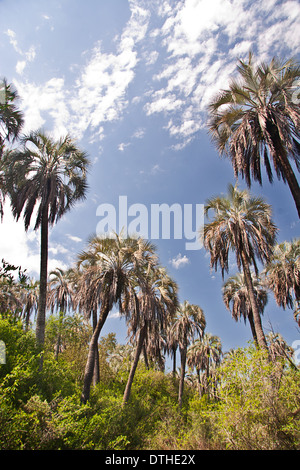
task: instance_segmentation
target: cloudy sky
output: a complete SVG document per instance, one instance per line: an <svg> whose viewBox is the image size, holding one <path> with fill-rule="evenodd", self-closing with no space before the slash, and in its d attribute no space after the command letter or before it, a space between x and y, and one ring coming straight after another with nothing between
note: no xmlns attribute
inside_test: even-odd
<svg viewBox="0 0 300 470"><path fill-rule="evenodd" d="M219 157L208 136L206 107L211 97L226 85L235 72L238 58L246 58L250 48L259 59L267 61L275 55L281 58L299 57L300 21L299 1L253 0L0 0L0 75L13 82L21 98L20 106L25 114L24 132L41 128L58 138L68 133L77 140L79 146L89 153L92 164L89 176L89 190L86 201L77 205L50 231L49 268L70 266L90 235L96 232L105 203L115 208L118 222L120 196L129 208L128 219L142 208L149 215L148 228L151 237L151 209L158 204L178 205L184 220L184 208L190 207L195 231L197 205L203 204L208 197L226 192L228 184L235 182L229 162ZM188 251L184 237L178 239L171 230L170 239L155 239L161 260L180 286L180 298L200 305L204 310L207 320L207 331L220 336L225 350L238 346L244 346L251 337L249 327L233 321L223 305L221 294L222 279L220 273L210 272L208 256L203 249ZM31 230L25 235L22 222L14 222L7 204L3 223L0 227L0 253L7 261L20 265L38 279L39 269L39 234ZM299 219L287 186L277 180L272 187L265 176L263 187L253 184L252 192L263 196L273 207L274 219L279 229L278 241L299 236ZM262 321L266 331L278 331L291 343L299 338L292 312L278 310L271 296ZM105 333L110 330L117 331L119 340L124 340L126 328L115 314L107 322ZM236 266L232 261L230 275L236 274Z"/></svg>

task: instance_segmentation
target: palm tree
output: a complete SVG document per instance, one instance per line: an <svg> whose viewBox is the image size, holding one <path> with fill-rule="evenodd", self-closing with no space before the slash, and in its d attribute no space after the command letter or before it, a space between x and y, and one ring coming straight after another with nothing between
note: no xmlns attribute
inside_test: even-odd
<svg viewBox="0 0 300 470"><path fill-rule="evenodd" d="M39 291L39 282L31 279L27 285L25 287L23 294L23 311L22 315L25 320L25 327L27 331L29 328L30 317L33 312L37 312L38 305Z"/></svg>
<svg viewBox="0 0 300 470"><path fill-rule="evenodd" d="M80 254L78 260L84 271L83 280L86 287L82 291L82 304L88 306L90 302L91 304L100 309L98 321L94 330L90 343L88 356L85 370L83 391L81 398L82 402L86 403L89 398L90 390L94 367L98 341L101 330L114 304L118 303L120 312L128 318L129 314L129 308L133 308L134 303L132 299L135 295L135 286L141 282L142 273L146 270L145 266L149 266L156 259L154 246L150 243L140 238L129 237L124 238L122 234L115 234L114 238L93 237L89 242L88 250Z"/></svg>
<svg viewBox="0 0 300 470"><path fill-rule="evenodd" d="M188 347L187 354L187 362L189 367L195 367L197 374L199 390L199 394L201 395L201 379L200 372L203 371L205 372L205 376L206 390L208 386L208 380L210 376L211 370L213 366L217 366L220 364L222 352L222 348L220 338L209 333L204 333L203 337L197 340Z"/></svg>
<svg viewBox="0 0 300 470"><path fill-rule="evenodd" d="M22 113L17 109L16 104L19 98L18 94L11 84L9 84L5 78L0 81L0 217L3 218L3 206L6 189L5 164L5 158L3 158L3 153L5 140L12 142L19 137L24 121Z"/></svg>
<svg viewBox="0 0 300 470"><path fill-rule="evenodd" d="M269 344L269 349L271 358L273 362L274 362L281 358L282 359L287 360L294 370L298 370L297 366L293 363L292 359L294 352L293 348L290 347L279 333L275 333L272 331L267 335L267 339Z"/></svg>
<svg viewBox="0 0 300 470"><path fill-rule="evenodd" d="M74 294L71 281L71 277L73 272L73 269L64 270L60 268L55 268L57 269L51 271L49 275L47 304L52 314L56 310L65 313L74 306Z"/></svg>
<svg viewBox="0 0 300 470"><path fill-rule="evenodd" d="M182 400L184 387L184 383L186 364L187 349L190 342L194 340L197 334L201 339L206 325L206 322L203 310L197 305L191 304L187 301L180 305L180 306L176 314L176 319L173 324L171 333L176 339L179 346L181 362L181 368L178 399L179 408L182 408Z"/></svg>
<svg viewBox="0 0 300 470"><path fill-rule="evenodd" d="M55 357L57 361L58 355L60 350L61 336L61 332L63 327L64 317L67 311L74 306L74 294L71 281L73 269L69 269L65 271L60 268L56 268L58 269L51 271L49 276L47 304L52 314L55 310L59 312L58 334L55 351Z"/></svg>
<svg viewBox="0 0 300 470"><path fill-rule="evenodd" d="M8 187L11 199L14 217L18 220L23 212L25 230L28 231L34 209L37 208L34 230L40 228L41 238L40 285L38 312L36 326L36 336L38 344L42 347L44 343L45 333L45 322L47 282L48 248L48 233L49 227L59 220L77 201L85 198L87 188L86 175L89 162L85 153L81 151L68 135L56 142L41 131L36 131L22 138L23 149L11 151L7 171Z"/></svg>
<svg viewBox="0 0 300 470"><path fill-rule="evenodd" d="M244 319L245 323L248 319L250 326L254 341L257 343L257 336L254 323L252 310L244 275L242 273L238 273L234 276L228 278L223 287L223 300L227 309L232 313L232 317L236 322L242 318ZM267 291L260 278L253 273L251 273L254 291L260 315L262 315L268 300Z"/></svg>
<svg viewBox="0 0 300 470"><path fill-rule="evenodd" d="M285 309L286 307L293 308L295 312L295 318L297 322L297 310L300 300L300 239L297 239L291 242L284 242L276 245L271 260L267 265L264 272L265 272L267 284L274 294L277 304Z"/></svg>
<svg viewBox="0 0 300 470"><path fill-rule="evenodd" d="M292 167L290 160L294 162L298 171L300 171L300 108L293 98L295 83L300 79L300 66L292 60L281 62L274 57L268 66L264 63L256 65L250 53L248 63L240 60L237 68L241 80L232 80L229 88L220 92L212 101L209 107L211 118L209 124L209 129L220 153L230 157L236 177L240 173L245 179L250 188L252 178L262 184L261 166L264 165L270 182L273 182L272 162L278 179L282 178L288 184L300 218L300 188Z"/></svg>
<svg viewBox="0 0 300 470"><path fill-rule="evenodd" d="M169 276L164 268L157 266L152 266L151 269L144 273L137 297L132 299L135 303L137 299L137 308L130 309L132 313L129 322L129 330L133 338L137 338L134 360L132 364L124 394L123 401L123 406L128 402L135 373L143 346L154 355L158 355L161 361L161 346L162 332L166 330L169 319L173 316L178 306L177 295L177 286Z"/></svg>
<svg viewBox="0 0 300 470"><path fill-rule="evenodd" d="M220 265L224 279L224 271L228 272L229 251L235 252L238 269L242 268L251 306L258 343L260 347L267 349L267 345L261 323L260 313L251 275L250 266L254 267L256 274L258 274L256 259L262 262L270 260L275 240L277 229L271 219L271 207L259 197L253 197L246 191L238 190L237 186L229 185L227 196L213 198L207 201L205 208L206 216L210 210L214 210L214 220L204 225L203 234L204 247L210 252L211 264L215 269Z"/></svg>
<svg viewBox="0 0 300 470"><path fill-rule="evenodd" d="M176 321L176 317L175 317L170 320L170 321L167 328L166 337L167 335L166 341L166 345L165 349L170 355L173 360L173 368L172 372L173 378L174 380L176 376L176 354L178 347L178 342L177 338L173 335L172 331L173 325Z"/></svg>

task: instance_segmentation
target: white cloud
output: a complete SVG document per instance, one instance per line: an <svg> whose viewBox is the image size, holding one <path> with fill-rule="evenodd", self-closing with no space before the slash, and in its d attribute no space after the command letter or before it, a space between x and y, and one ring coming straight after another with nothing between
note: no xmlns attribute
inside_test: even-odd
<svg viewBox="0 0 300 470"><path fill-rule="evenodd" d="M125 149L129 146L130 146L130 143L120 143L118 147L118 150L122 152L124 152Z"/></svg>
<svg viewBox="0 0 300 470"><path fill-rule="evenodd" d="M81 71L73 86L66 87L64 78L55 77L40 85L15 79L15 84L21 97L25 116L25 131L43 126L46 120L46 112L53 120L53 127L52 131L56 137L69 133L78 139L82 138L86 130L90 128L93 140L101 140L104 135L103 123L112 121L121 117L128 103L126 92L135 75L135 68L138 62L137 51L137 44L144 38L147 31L150 15L148 11L140 7L139 2L130 0L131 16L121 35L116 38L117 53L107 53L102 50L101 42L96 43L85 66L81 67ZM34 60L36 53L33 45L25 54L19 49L14 31L8 29L7 33L13 46L25 59L17 62L17 73L22 74L28 62Z"/></svg>
<svg viewBox="0 0 300 470"><path fill-rule="evenodd" d="M101 141L104 137L104 124L122 118L129 104L142 105L147 116L160 113L168 118L164 127L177 142L172 148L181 149L194 138L198 131L205 126L207 106L212 96L219 90L226 87L230 76L236 71L236 58L246 56L250 48L264 61L275 55L281 55L282 51L291 55L297 54L300 37L300 4L295 0L280 2L276 0L255 1L243 0L178 0L175 4L170 0L153 0L150 8L148 2L140 0L129 0L131 15L122 32L114 38L115 51L107 52L101 42L95 43L93 49L85 52L86 63L72 70L79 72L73 84L66 85L64 78L56 76L42 84L16 81L17 88L23 100L26 120L25 130L40 127L46 122L47 114L52 118L53 131L58 136L69 132L77 139L81 139L88 128L92 140ZM9 28L6 33L13 48L21 56L16 64L16 72L22 77L28 63L36 58L36 47L32 46L25 52L21 49L15 32ZM149 70L156 70L151 81L146 83L144 91L139 93L129 101L128 90L139 71L139 62ZM118 150L123 151L127 144L121 143ZM132 137L141 139L136 132ZM153 20L156 13L158 22ZM48 20L48 14L43 17ZM139 135L143 136L142 129Z"/></svg>
<svg viewBox="0 0 300 470"><path fill-rule="evenodd" d="M179 254L172 259L170 260L170 264L176 269L178 269L185 266L185 265L190 264L190 262L189 258L185 255L182 256L180 252Z"/></svg>
<svg viewBox="0 0 300 470"><path fill-rule="evenodd" d="M50 117L53 119L53 129L54 137L59 137L68 133L67 126L71 118L67 103L66 101L67 95L64 85L64 79L60 78L52 78L43 85L39 86L33 83L23 82L16 80L14 82L22 101L21 104L24 112L25 120L25 124L23 130L24 133L34 130L43 126L45 122L45 117L43 117L43 113L48 112Z"/></svg>
<svg viewBox="0 0 300 470"><path fill-rule="evenodd" d="M108 318L111 319L115 319L119 318L118 319L122 317L121 313L118 311L112 312L114 311L110 312Z"/></svg>
<svg viewBox="0 0 300 470"><path fill-rule="evenodd" d="M32 45L27 52L23 52L21 48L20 48L16 37L16 33L12 30L8 29L5 34L9 37L9 42L13 47L15 51L16 52L27 60L19 60L16 65L16 72L21 75L22 75L26 66L28 62L32 62L35 58L36 54L36 50L35 46Z"/></svg>
<svg viewBox="0 0 300 470"><path fill-rule="evenodd" d="M144 137L146 130L145 128L138 128L134 133L132 136L134 138L138 139L142 139Z"/></svg>
<svg viewBox="0 0 300 470"><path fill-rule="evenodd" d="M67 234L66 236L72 241L76 242L77 243L84 241L79 237L73 235Z"/></svg>
<svg viewBox="0 0 300 470"><path fill-rule="evenodd" d="M25 232L23 219L21 218L17 223L14 219L8 203L5 203L3 221L0 225L0 257L17 266L21 266L24 271L26 269L28 274L37 278L39 277L40 265L40 253L39 232L34 232L30 227L27 233ZM66 265L59 259L50 255L52 254L55 256L65 248L59 245L55 246L49 243L48 271L52 270L58 267L66 270Z"/></svg>
<svg viewBox="0 0 300 470"><path fill-rule="evenodd" d="M265 60L288 51L292 55L297 53L300 39L300 4L295 1L279 2L275 0L268 0L264 2L243 0L181 0L174 5L170 0L165 0L156 12L165 20L161 30L156 29L149 33L153 41L160 41L166 52L160 51L162 62L160 70L153 77L153 89L146 95L147 101L144 107L146 114L163 113L171 117L166 128L172 136L180 140L176 147L181 148L193 139L199 129L205 125L207 106L212 96L219 90L226 87L230 76L236 71L236 57L246 57L251 47L261 60Z"/></svg>
<svg viewBox="0 0 300 470"><path fill-rule="evenodd" d="M18 61L16 67L16 72L21 75L22 75L24 70L26 66L26 62L25 60L23 61Z"/></svg>

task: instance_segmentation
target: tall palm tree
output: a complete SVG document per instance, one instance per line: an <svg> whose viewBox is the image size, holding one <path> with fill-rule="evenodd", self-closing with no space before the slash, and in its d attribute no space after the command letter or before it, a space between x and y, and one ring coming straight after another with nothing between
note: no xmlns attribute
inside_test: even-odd
<svg viewBox="0 0 300 470"><path fill-rule="evenodd" d="M211 118L209 124L210 131L220 153L230 157L236 177L239 173L245 178L250 188L252 178L262 184L261 166L264 165L270 182L273 182L272 162L278 179L282 178L288 184L300 218L300 188L290 161L295 163L298 171L300 171L300 108L293 98L295 83L300 79L300 65L292 60L281 62L275 58L268 64L263 63L256 65L253 57L250 53L248 63L240 60L237 69L239 73L239 79L232 80L228 89L221 91L212 101L209 107Z"/></svg>
<svg viewBox="0 0 300 470"><path fill-rule="evenodd" d="M217 366L220 364L222 352L222 347L220 339L218 336L211 335L210 333L204 333L203 337L193 342L189 347L187 351L187 363L189 367L195 367L197 374L199 390L201 396L201 383L200 372L203 371L205 372L205 376L206 388L208 387L208 381L210 374L211 369L214 365Z"/></svg>
<svg viewBox="0 0 300 470"><path fill-rule="evenodd" d="M300 299L300 238L290 242L284 242L276 245L271 259L264 271L266 276L267 284L273 292L276 300L277 304L285 309L287 307L295 309L295 319L297 320L296 312Z"/></svg>
<svg viewBox="0 0 300 470"><path fill-rule="evenodd" d="M184 301L177 310L176 317L172 327L171 333L176 339L178 343L180 352L181 366L179 389L178 400L179 408L182 408L182 400L184 388L184 383L186 364L187 350L189 343L193 341L197 335L201 338L203 335L206 324L206 322L203 310L197 305L191 304L187 301Z"/></svg>
<svg viewBox="0 0 300 470"><path fill-rule="evenodd" d="M136 346L135 355L129 375L123 398L124 405L128 402L133 381L141 352L144 345L146 345L146 349L150 350L160 357L162 332L166 330L169 319L174 315L178 305L177 294L177 286L174 281L170 278L164 268L157 266L152 266L151 269L144 273L143 279L139 286L139 291L136 298L132 299L137 303L137 308L130 309L132 313L129 322L129 331L136 340Z"/></svg>
<svg viewBox="0 0 300 470"><path fill-rule="evenodd" d="M235 252L238 269L242 267L251 306L258 343L260 347L267 349L267 345L261 322L260 313L253 285L253 281L250 268L252 264L258 275L257 260L262 262L270 260L275 240L277 229L271 218L271 207L258 197L253 197L246 191L239 190L237 186L229 185L227 196L213 198L207 201L205 208L206 216L210 210L214 210L214 217L212 221L204 225L203 234L204 247L210 252L211 266L217 270L219 264L224 278L224 271L228 272L229 251Z"/></svg>
<svg viewBox="0 0 300 470"><path fill-rule="evenodd" d="M7 171L8 187L11 199L14 217L18 220L23 212L26 232L30 224L34 209L37 208L34 230L40 228L41 238L40 285L38 312L36 326L36 337L39 345L43 347L45 334L45 320L47 285L48 245L48 233L49 227L59 220L77 201L85 198L87 187L86 175L89 162L85 153L78 148L76 144L68 135L56 142L41 131L36 131L22 138L23 149L11 151Z"/></svg>
<svg viewBox="0 0 300 470"><path fill-rule="evenodd" d="M93 375L97 346L100 333L110 311L114 304L118 303L120 312L128 318L129 314L129 309L136 305L132 299L135 295L135 286L141 282L142 274L145 270L147 265L151 265L156 259L154 246L150 243L140 238L129 237L125 238L121 235L115 234L114 238L93 237L89 242L88 249L79 255L78 260L79 264L83 266L84 271L85 291L82 291L82 301L87 305L91 302L96 306L98 301L99 311L99 317L90 342L88 355L84 377L84 384L81 399L84 404L89 398L91 382Z"/></svg>
<svg viewBox="0 0 300 470"><path fill-rule="evenodd" d="M257 343L257 336L254 323L252 310L244 275L242 273L238 273L234 276L229 277L223 287L223 300L227 309L232 313L232 317L236 322L242 318L244 319L245 323L248 319L250 326L254 341ZM254 291L260 315L262 315L268 300L268 297L266 288L262 283L259 277L252 273L251 273Z"/></svg>
<svg viewBox="0 0 300 470"><path fill-rule="evenodd" d="M12 142L19 137L24 121L22 113L17 109L16 103L19 98L18 94L11 84L9 84L5 78L0 81L0 217L3 218L3 205L6 191L5 162L5 158L3 158L4 145L6 140Z"/></svg>

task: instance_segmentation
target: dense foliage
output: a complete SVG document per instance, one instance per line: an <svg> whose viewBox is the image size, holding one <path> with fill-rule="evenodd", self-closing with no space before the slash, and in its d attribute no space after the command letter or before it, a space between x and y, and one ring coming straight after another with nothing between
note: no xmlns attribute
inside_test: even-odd
<svg viewBox="0 0 300 470"><path fill-rule="evenodd" d="M25 331L22 322L6 318L0 319L0 335L7 346L7 363L0 365L0 449L7 449L225 449L300 449L300 399L299 395L300 377L299 371L292 368L282 359L270 362L265 352L257 350L254 346L233 351L226 355L219 367L209 393L200 395L191 371L188 377L181 412L178 407L177 399L179 379L171 374L156 370L155 363L149 370L141 360L135 376L131 398L126 407L122 406L123 395L131 363L132 348L117 344L114 333L102 338L99 345L100 359L100 383L92 388L90 400L86 405L80 403L80 392L83 378L84 360L88 352L89 327L78 317L66 317L62 325L59 315L52 315L47 322L43 371L39 372L39 352L36 346L33 330ZM57 334L60 327L62 348L56 359L55 354Z"/></svg>

